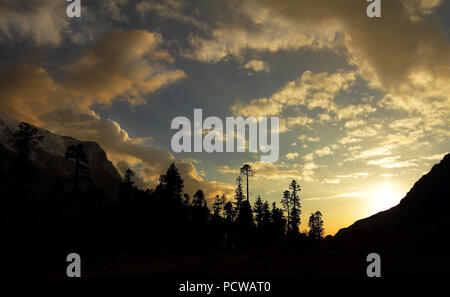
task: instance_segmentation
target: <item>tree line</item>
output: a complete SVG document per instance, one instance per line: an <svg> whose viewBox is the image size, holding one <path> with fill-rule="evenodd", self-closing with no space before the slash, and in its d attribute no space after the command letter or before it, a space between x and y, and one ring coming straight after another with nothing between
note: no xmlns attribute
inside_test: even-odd
<svg viewBox="0 0 450 297"><path fill-rule="evenodd" d="M151 249L177 249L208 250L216 248L238 248L264 244L268 245L303 240L317 240L323 237L323 224L322 215L318 210L309 217L308 225L310 229L307 235L299 232L301 209L300 186L294 179L281 197L281 208L275 202L269 203L258 196L253 204L250 203L249 180L255 173L250 165L244 163L236 180L234 197L217 196L209 206L204 193L200 188L191 196L184 192L184 183L175 164L171 164L166 173L160 176L158 185L153 189L141 190L134 185L134 173L130 168L126 171L121 183L110 187L118 187L119 199L115 202L109 199L102 188L95 184L90 177L89 163L82 143L70 145L65 154L65 158L74 164L73 171L69 179L59 178L44 192L40 191L41 180L37 178L40 173L32 164L30 157L36 146L43 138L38 135L36 127L21 122L19 129L12 134L14 146L17 152L10 163L6 162L1 174L0 192L3 198L0 207L0 227L5 235L5 243L3 248L31 245L35 247L52 248L75 246L82 248ZM244 195L243 182L246 187Z"/></svg>

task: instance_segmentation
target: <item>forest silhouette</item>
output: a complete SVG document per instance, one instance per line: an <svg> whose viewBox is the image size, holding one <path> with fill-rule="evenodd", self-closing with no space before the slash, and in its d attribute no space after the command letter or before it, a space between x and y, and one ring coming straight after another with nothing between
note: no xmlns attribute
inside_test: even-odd
<svg viewBox="0 0 450 297"><path fill-rule="evenodd" d="M75 143L67 146L64 158L72 164L70 177L58 177L50 184L43 184L41 171L33 164L32 156L37 146L43 139L37 128L26 123L20 123L19 129L7 133L16 152L11 152L2 146L1 157L2 167L0 179L0 229L2 233L1 253L8 256L8 261L0 269L1 274L18 274L37 273L31 267L39 267L39 274L59 274L58 265L63 265L54 258L75 251L90 255L91 263L102 267L101 257L103 253L127 255L134 253L160 254L171 253L182 258L169 258L163 265L179 265L201 253L232 260L215 267L205 263L206 269L195 259L192 269L199 271L204 269L229 273L231 262L242 268L242 258L263 261L265 266L278 268L265 273L281 273L307 275L343 273L341 267L349 274L359 275L359 269L364 269L363 258L375 248L385 252L394 260L402 262L400 247L413 243L422 242L425 236L428 242L437 241L441 246L438 251L449 245L442 245L438 233L448 226L447 215L435 226L432 219L433 232L421 232L423 226L410 225L401 235L394 223L391 229L384 227L372 232L362 232L363 228L342 230L342 236L323 238L323 215L319 210L311 214L308 221L309 232L299 232L301 209L301 186L293 179L280 196L280 201L270 204L257 195L254 204L249 203L249 179L256 174L247 163L240 168L241 175L237 176L234 197L216 196L213 202L208 205L203 189L198 189L192 196L184 191L184 182L175 164L171 164L154 189L140 190L135 184L135 174L131 169L127 169L122 180L107 186L117 188L118 200L109 198L107 190L94 182L83 142ZM403 240L411 234L416 235L395 247L382 243L388 241ZM448 189L435 190L435 197L448 195ZM354 224L359 226L372 225L372 218ZM43 257L26 256L30 251L40 255L51 254ZM445 181L448 177L447 168L441 174ZM429 250L424 246L416 245L421 252ZM255 273L255 267L250 271L243 269L243 273ZM397 267L393 274L404 270ZM406 199L404 205L414 205ZM304 263L295 269L295 263ZM320 271L315 265L325 268ZM444 205L448 210L448 199Z"/></svg>
<svg viewBox="0 0 450 297"><path fill-rule="evenodd" d="M90 179L89 164L82 142L68 146L64 157L75 164L70 180L58 179L50 188L49 193L42 193L33 179L36 173L29 158L35 147L42 139L38 134L36 128L26 123L21 123L19 129L13 133L13 142L17 152L9 168L4 169L2 179L2 197L8 197L3 200L1 221L3 230L13 230L5 246L42 244L42 248L77 245L88 248L113 244L129 249L133 247L140 248L194 249L199 250L210 249L239 248L254 245L268 244L285 240L306 240L308 236L299 232L300 216L300 187L294 179L282 199L282 208L278 207L276 201L270 205L259 196L252 206L249 199L249 178L255 174L250 165L244 164L241 169L241 173L246 179L246 194L244 194L241 175L237 177L234 197L216 196L212 205L208 206L203 190L199 189L191 196L184 192L184 182L175 165L171 164L166 173L159 178L159 183L155 189L141 190L134 185L134 173L131 169L127 170L121 183L110 187L118 187L119 198L115 203ZM321 239L323 232L323 221L320 219L311 225L310 239ZM83 183L88 185L81 189ZM63 186L70 183L69 188Z"/></svg>

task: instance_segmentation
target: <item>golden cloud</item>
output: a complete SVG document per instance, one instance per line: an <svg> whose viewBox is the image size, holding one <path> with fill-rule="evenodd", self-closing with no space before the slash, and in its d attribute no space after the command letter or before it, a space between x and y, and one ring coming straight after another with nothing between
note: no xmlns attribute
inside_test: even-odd
<svg viewBox="0 0 450 297"><path fill-rule="evenodd" d="M175 163L186 183L186 192L192 194L201 187L209 197L218 194L228 194L232 192L232 187L222 183L204 181L198 174L192 163L175 159L171 153L148 144L149 138L131 138L125 130L115 121L100 118L90 107L94 104L102 104L107 105L120 98L124 98L133 104L145 103L144 96L186 76L182 70L169 70L164 63L171 60L170 55L159 48L162 41L161 36L142 30L120 31L109 34L97 42L77 61L64 67L64 77L58 80L53 77L41 66L23 65L0 70L0 110L20 120L40 126L60 135L69 135L79 139L98 142L106 151L110 159L121 170L125 166L139 168L137 177L138 185L152 187L158 181L158 177L165 172L171 163Z"/></svg>
<svg viewBox="0 0 450 297"><path fill-rule="evenodd" d="M37 124L43 124L39 120L40 116L55 110L72 107L86 109L95 104L107 105L119 98L127 100L133 104L140 104L145 102L142 95L147 95L164 86L185 77L184 71L178 70L168 70L163 63L171 56L161 55L162 51L158 47L162 40L158 35L142 30L114 32L99 40L77 61L64 67L65 71L63 78L58 80L51 76L44 67L32 65L22 65L0 70L0 106L5 112L19 119Z"/></svg>
<svg viewBox="0 0 450 297"><path fill-rule="evenodd" d="M443 3L439 0L392 0L383 2L381 19L368 18L366 14L367 2L356 0L326 0L322 1L308 0L301 1L291 0L282 1L272 0L253 1L247 0L226 7L231 11L219 20L208 38L195 36L191 38L194 51L190 56L203 61L214 62L232 56L242 60L244 51L251 50L272 52L287 49L311 48L316 49L330 48L348 59L349 64L356 66L356 72L374 88L378 88L387 93L381 104L384 108L400 109L439 119L448 119L450 107L450 43L441 23L427 16ZM269 98L256 99L244 107L243 111L249 114L262 116L279 113L286 103L273 96ZM326 94L319 93L314 100L308 101L308 108L320 107L327 109L332 108ZM302 94L300 89L296 91L297 97L285 95L294 104L301 98L306 98L309 94ZM353 115L349 109L347 115L342 110L339 116L344 119ZM369 109L360 109L355 111L368 113L373 112L374 106ZM320 119L327 119L325 115Z"/></svg>
<svg viewBox="0 0 450 297"><path fill-rule="evenodd" d="M268 72L269 70L268 64L263 61L256 59L251 59L253 60L249 60L243 67L254 72L262 72L260 71Z"/></svg>
<svg viewBox="0 0 450 297"><path fill-rule="evenodd" d="M360 112L369 112L372 110L368 107L355 107L343 109L334 102L334 98L339 91L346 90L356 78L354 72L337 72L332 74L324 73L313 73L310 71L305 71L299 78L293 81L289 82L269 98L260 98L251 100L248 104L244 104L238 100L230 109L235 113L238 113L243 116L252 116L256 117L273 116L279 115L282 111L290 107L302 105L311 110L319 107L331 112L335 112L341 117L348 117L348 115L354 115ZM281 125L280 132L284 132L297 125L309 125L314 121L310 118L305 116L299 116L286 119L285 123Z"/></svg>

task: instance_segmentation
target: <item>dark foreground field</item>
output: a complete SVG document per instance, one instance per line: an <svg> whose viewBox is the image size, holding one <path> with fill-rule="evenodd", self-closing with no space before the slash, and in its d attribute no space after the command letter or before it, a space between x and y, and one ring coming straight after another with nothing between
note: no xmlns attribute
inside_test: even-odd
<svg viewBox="0 0 450 297"><path fill-rule="evenodd" d="M66 278L66 257L69 252L79 252L81 257L82 277L128 277L145 277L182 280L195 279L262 279L303 278L333 278L337 277L366 278L366 269L369 264L366 260L367 254L375 252L381 255L381 273L383 277L449 277L450 258L447 253L449 249L449 243L436 238L437 233L443 232L436 229L425 233L415 229L409 229L400 235L390 236L385 232L379 234L375 232L370 236L362 235L324 240L316 244L306 246L302 243L259 248L254 247L237 250L207 251L117 251L81 251L71 250L66 253L61 252L47 253L27 251L2 254L4 276L34 276ZM440 226L447 228L448 224Z"/></svg>

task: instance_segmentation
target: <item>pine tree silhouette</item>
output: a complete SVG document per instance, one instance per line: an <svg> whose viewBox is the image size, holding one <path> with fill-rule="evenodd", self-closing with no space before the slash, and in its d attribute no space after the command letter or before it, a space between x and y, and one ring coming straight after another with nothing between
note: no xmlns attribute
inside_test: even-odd
<svg viewBox="0 0 450 297"><path fill-rule="evenodd" d="M282 209L281 209L276 206L276 202L273 202L272 205L271 215L272 221L272 231L274 236L279 238L280 237L284 236L286 229L286 220L283 213Z"/></svg>
<svg viewBox="0 0 450 297"><path fill-rule="evenodd" d="M160 175L160 182L158 190L163 192L163 196L176 202L181 203L182 195L183 193L184 183L179 173L177 168L175 166L173 162L168 169L165 175Z"/></svg>
<svg viewBox="0 0 450 297"><path fill-rule="evenodd" d="M291 228L291 206L291 195L289 191L287 190L283 192L283 197L281 201L281 203L287 214L287 226L288 232Z"/></svg>
<svg viewBox="0 0 450 297"><path fill-rule="evenodd" d="M293 180L290 185L291 193L291 207L292 205L291 212L291 217L290 221L291 225L291 231L295 234L299 233L300 218L301 212L300 198L298 194L299 191L301 191L300 184L299 186L295 180Z"/></svg>
<svg viewBox="0 0 450 297"><path fill-rule="evenodd" d="M246 176L247 194L247 202L249 202L249 177L250 177L254 176L255 172L252 169L250 165L246 164L244 164L242 168L240 170L242 175Z"/></svg>
<svg viewBox="0 0 450 297"><path fill-rule="evenodd" d="M308 225L310 229L309 232L309 236L315 239L319 239L322 238L324 230L323 225L322 213L319 211L315 211L317 212L310 214Z"/></svg>
<svg viewBox="0 0 450 297"><path fill-rule="evenodd" d="M260 196L258 195L256 200L254 204L253 211L255 215L255 220L258 228L261 229L263 224L263 203Z"/></svg>
<svg viewBox="0 0 450 297"><path fill-rule="evenodd" d="M241 177L239 175L236 179L237 185L235 192L235 211L236 215L238 214L240 210L242 205L245 198L243 194L241 181Z"/></svg>

